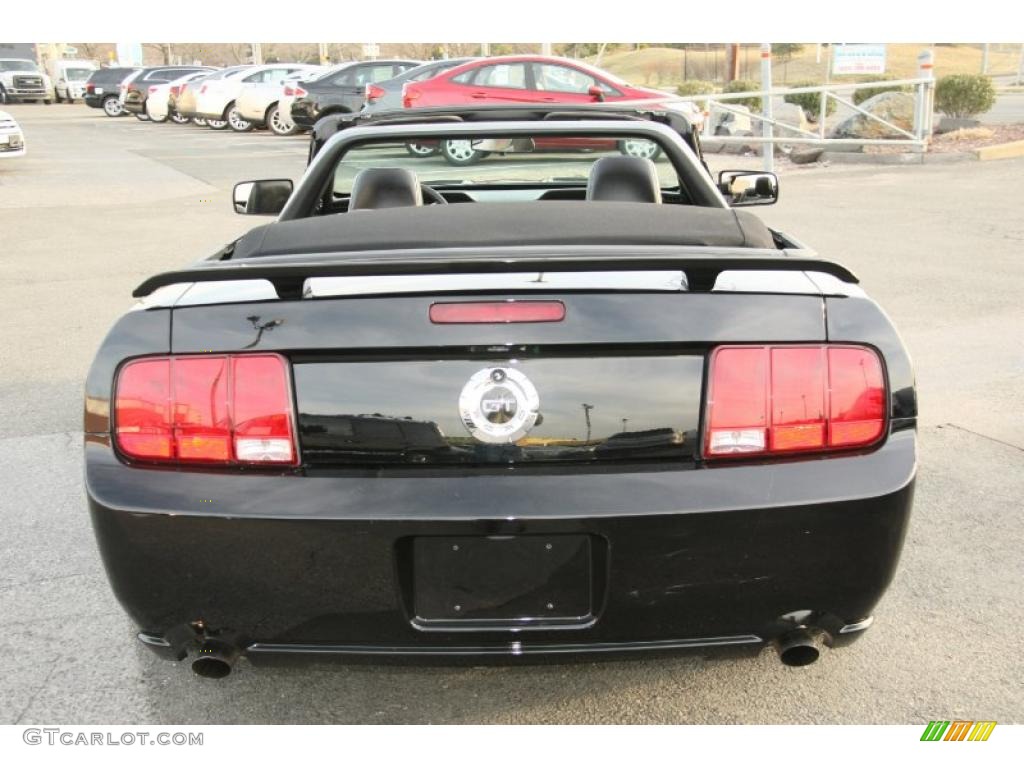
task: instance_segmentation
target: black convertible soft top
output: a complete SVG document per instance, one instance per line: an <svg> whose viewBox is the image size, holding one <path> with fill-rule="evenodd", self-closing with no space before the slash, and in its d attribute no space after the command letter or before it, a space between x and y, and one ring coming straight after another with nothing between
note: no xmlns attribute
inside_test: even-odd
<svg viewBox="0 0 1024 768"><path fill-rule="evenodd" d="M498 203L463 203L357 211L267 224L250 231L237 242L232 258L241 259L263 256L426 248L433 249L479 247L569 245L696 246L777 249L772 234L758 218L749 212L720 208L644 203L578 201L542 201Z"/></svg>

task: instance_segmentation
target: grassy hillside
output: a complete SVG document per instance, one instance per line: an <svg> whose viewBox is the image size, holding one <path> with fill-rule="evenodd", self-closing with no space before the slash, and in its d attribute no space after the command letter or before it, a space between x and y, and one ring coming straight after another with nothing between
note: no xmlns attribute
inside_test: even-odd
<svg viewBox="0 0 1024 768"><path fill-rule="evenodd" d="M725 50L682 50L667 48L649 47L638 50L621 50L607 53L602 57L601 66L633 83L658 87L674 85L685 79L720 81L725 77ZM915 77L917 70L916 57L924 48L931 47L935 54L935 68L937 76L962 73L981 73L982 49L980 45L939 45L922 43L888 44L887 55L887 74L901 78ZM802 51L787 62L777 59L773 60L773 80L780 84L806 80L824 82L830 53L826 47L822 49L821 62L816 62L816 45L810 42ZM991 45L989 69L990 74L1008 74L1016 71L1020 49L1018 45ZM760 79L759 46L741 46L741 79Z"/></svg>

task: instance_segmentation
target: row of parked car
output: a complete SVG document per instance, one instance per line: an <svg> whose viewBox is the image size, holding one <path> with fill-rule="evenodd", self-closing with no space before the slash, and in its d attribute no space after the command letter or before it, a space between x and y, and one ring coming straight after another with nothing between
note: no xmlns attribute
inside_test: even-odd
<svg viewBox="0 0 1024 768"><path fill-rule="evenodd" d="M282 137L311 129L322 118L340 113L373 113L415 108L491 105L591 105L606 102L633 102L648 108L660 108L681 112L699 128L705 116L697 106L662 91L632 86L616 76L582 62L555 57L524 55L481 58L460 58L423 62L406 59L354 61L327 67L296 63L243 65L219 69L201 66L169 66L140 69L106 69L96 72L85 86L85 102L113 117L128 113L152 122L194 123L216 130L250 131L263 127ZM471 165L502 149L487 150L467 140L453 139L437 143L407 143L406 150L415 156L441 155L447 163L458 166ZM617 149L624 155L656 159L661 149L649 141L622 141ZM595 147L557 147L544 147L550 151L593 151Z"/></svg>
<svg viewBox="0 0 1024 768"><path fill-rule="evenodd" d="M667 108L686 111L691 119L700 120L700 112L690 104L681 103L665 92L632 86L613 75L582 62L554 57L525 55L484 58L461 58L424 62L406 59L387 59L348 62L328 67L297 63L246 65L217 69L198 65L139 68L107 68L96 71L85 85L84 102L114 118L129 112L141 120L199 124L215 130L231 129L242 133L262 127L283 136L310 129L321 118L334 113L374 112L406 108L486 104L592 104L596 102L640 101L649 104L663 99ZM436 147L409 147L412 153L430 154L444 150Z"/></svg>

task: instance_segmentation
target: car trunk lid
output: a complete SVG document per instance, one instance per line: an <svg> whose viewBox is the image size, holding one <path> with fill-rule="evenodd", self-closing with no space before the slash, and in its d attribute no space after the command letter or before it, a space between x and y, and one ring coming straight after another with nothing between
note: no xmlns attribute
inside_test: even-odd
<svg viewBox="0 0 1024 768"><path fill-rule="evenodd" d="M188 291L173 312L172 351L176 354L252 351L279 351L291 361L301 455L306 467L433 466L648 462L694 463L698 454L706 355L720 343L820 342L826 339L821 295L690 292L682 281L660 275L644 286L641 272L619 290L550 288L541 292L521 290L407 294L395 285L364 290L392 291L381 295L335 295L297 300L187 306ZM564 307L563 317L543 322L432 322L432 306L482 302L520 305L539 301Z"/></svg>

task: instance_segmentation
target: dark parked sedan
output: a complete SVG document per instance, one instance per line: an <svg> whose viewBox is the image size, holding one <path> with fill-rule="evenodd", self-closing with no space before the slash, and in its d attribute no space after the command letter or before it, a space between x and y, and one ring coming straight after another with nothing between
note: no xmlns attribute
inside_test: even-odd
<svg viewBox="0 0 1024 768"><path fill-rule="evenodd" d="M391 79L405 71L420 65L419 61L396 59L345 63L315 79L300 82L295 89L295 97L291 109L292 120L299 128L309 129L323 116L338 113L355 113L362 109L365 101L366 87L371 84Z"/></svg>
<svg viewBox="0 0 1024 768"><path fill-rule="evenodd" d="M124 113L124 108L119 99L121 85L125 79L137 72L139 68L119 67L102 68L93 72L86 84L84 97L84 101L89 107L103 109L106 115L110 117L118 117Z"/></svg>
<svg viewBox="0 0 1024 768"><path fill-rule="evenodd" d="M897 565L911 509L916 467L916 396L910 360L890 321L844 266L818 256L740 207L773 203L779 194L775 176L759 172L706 173L694 130L677 113L556 106L432 111L339 120L297 185L277 179L238 184L232 201L237 212L278 216L192 267L151 277L134 291L143 303L116 322L94 359L85 392L85 473L89 510L111 584L147 646L172 660L192 656L195 673L220 678L243 653L252 661L298 655L504 660L586 654L775 647L786 665L811 664L824 646L845 646L867 630ZM459 168L394 151L399 143L482 142L655 141L660 161L608 152L524 154L521 160Z"/></svg>

